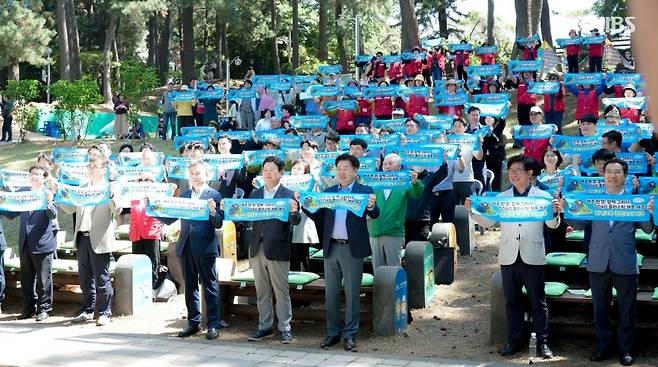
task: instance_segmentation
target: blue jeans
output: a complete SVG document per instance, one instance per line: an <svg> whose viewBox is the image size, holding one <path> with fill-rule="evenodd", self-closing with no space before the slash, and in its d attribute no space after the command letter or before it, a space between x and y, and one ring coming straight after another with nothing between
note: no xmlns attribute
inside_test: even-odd
<svg viewBox="0 0 658 367"><path fill-rule="evenodd" d="M545 115L545 122L557 126L557 134L562 134L562 132L563 112L554 111L552 112L546 112Z"/></svg>
<svg viewBox="0 0 658 367"><path fill-rule="evenodd" d="M437 81L441 79L443 74L443 70L439 68L432 68L432 76L433 84L431 85L435 86Z"/></svg>
<svg viewBox="0 0 658 367"><path fill-rule="evenodd" d="M177 120L176 119L176 111L172 112L163 112L162 131L161 137L163 140L167 140L168 131L171 123L172 136L172 140L176 135L178 130L176 124Z"/></svg>

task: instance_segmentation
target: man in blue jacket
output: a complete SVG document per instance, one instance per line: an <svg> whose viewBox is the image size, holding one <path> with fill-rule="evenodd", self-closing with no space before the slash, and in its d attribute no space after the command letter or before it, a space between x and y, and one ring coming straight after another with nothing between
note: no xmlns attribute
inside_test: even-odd
<svg viewBox="0 0 658 367"><path fill-rule="evenodd" d="M367 207L362 216L358 216L344 209L320 209L313 214L303 207L304 212L316 223L322 223L323 232L321 238L324 256L324 271L326 282L325 291L328 333L321 345L322 349L338 344L341 340L341 329L345 351L356 351L355 337L359 328L360 302L360 290L363 271L363 259L372 254L369 238L366 216L374 219L378 218L380 213L372 188L355 182L360 164L358 159L352 155L344 154L336 158L336 172L335 181L339 184L325 189L326 193L338 193L369 194ZM340 320L340 301L341 281L344 285L345 301L345 325L341 327Z"/></svg>
<svg viewBox="0 0 658 367"><path fill-rule="evenodd" d="M177 243L176 254L179 258L183 274L185 289L185 300L188 313L188 326L178 333L178 337L187 337L200 332L201 311L198 287L199 281L201 281L207 306L207 316L208 322L206 338L209 340L216 339L219 335L220 320L219 315L219 292L215 264L215 260L219 255L218 243L215 230L222 226L223 214L216 210L219 206L222 198L218 192L208 186L208 168L202 161L194 161L189 164L188 173L191 188L182 193L180 197L204 200L208 201L210 215L208 220L200 221L181 219L180 230L180 235ZM165 218L156 218L164 223L170 224L179 219Z"/></svg>
<svg viewBox="0 0 658 367"><path fill-rule="evenodd" d="M45 210L14 212L0 212L5 217L12 219L20 216L20 224L18 245L20 261L21 288L23 295L23 309L19 319L27 319L36 314L36 321L45 321L52 310L53 296L52 267L56 245L56 238L55 234L56 226L57 207L53 201L53 194L48 191L48 205ZM47 190L44 184L48 176L48 172L43 168L34 165L30 170L31 191L41 192ZM35 280L37 285L35 290Z"/></svg>

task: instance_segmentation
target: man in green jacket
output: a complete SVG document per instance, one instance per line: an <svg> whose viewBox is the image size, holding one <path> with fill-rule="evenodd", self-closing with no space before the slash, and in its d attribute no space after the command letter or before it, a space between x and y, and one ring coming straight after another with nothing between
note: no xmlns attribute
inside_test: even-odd
<svg viewBox="0 0 658 367"><path fill-rule="evenodd" d="M369 233L373 256L373 269L382 266L400 266L400 250L404 247L405 233L405 219L407 208L407 198L417 198L422 196L424 188L422 181L418 180L418 173L412 170L410 174L411 185L409 188L381 189L375 190L376 202L380 210L380 216L370 222ZM395 153L389 153L384 159L382 166L383 171L401 171L401 157Z"/></svg>

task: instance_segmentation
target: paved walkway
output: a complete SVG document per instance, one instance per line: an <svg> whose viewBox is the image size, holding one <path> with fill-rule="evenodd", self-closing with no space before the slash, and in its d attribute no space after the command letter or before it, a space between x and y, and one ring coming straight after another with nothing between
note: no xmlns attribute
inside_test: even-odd
<svg viewBox="0 0 658 367"><path fill-rule="evenodd" d="M72 327L66 323L52 324L37 324L32 321L5 321L0 324L0 366L83 366L87 367L108 366L237 366L241 367L254 366L320 366L324 367L341 366L365 367L370 366L399 366L418 367L441 366L501 366L501 364L489 363L485 364L453 360L443 360L432 358L405 358L380 354L371 354L289 348L289 347L274 348L252 343L240 343L220 341L208 341L204 339L180 339L173 337L132 333L105 332L93 327L84 328Z"/></svg>

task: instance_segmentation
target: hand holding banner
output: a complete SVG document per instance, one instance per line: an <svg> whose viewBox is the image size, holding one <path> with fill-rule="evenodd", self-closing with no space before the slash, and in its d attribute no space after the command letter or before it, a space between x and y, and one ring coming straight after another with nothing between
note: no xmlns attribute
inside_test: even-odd
<svg viewBox="0 0 658 367"><path fill-rule="evenodd" d="M473 102L476 103L488 104L491 103L507 103L509 100L509 95L506 93L489 93L487 94L477 94L473 96Z"/></svg>
<svg viewBox="0 0 658 367"><path fill-rule="evenodd" d="M145 211L147 215L157 218L173 218L187 220L193 220L200 221L209 219L209 206L207 200L176 197L152 196L148 196Z"/></svg>
<svg viewBox="0 0 658 367"><path fill-rule="evenodd" d="M538 94L555 94L559 93L560 89L560 82L530 82L528 90L529 93Z"/></svg>
<svg viewBox="0 0 658 367"><path fill-rule="evenodd" d="M508 68L510 72L518 73L519 72L532 72L540 70L543 68L543 60L512 60L508 62Z"/></svg>
<svg viewBox="0 0 658 367"><path fill-rule="evenodd" d="M550 138L554 134L557 129L555 125L551 124L540 124L538 125L517 125L513 126L513 135L515 139L530 139L528 140L546 139Z"/></svg>
<svg viewBox="0 0 658 367"><path fill-rule="evenodd" d="M252 140L252 131L246 130L238 130L234 131L221 131L217 132L215 136L216 138L217 139L223 136L225 136L231 139L232 140L240 140L244 141L248 140Z"/></svg>
<svg viewBox="0 0 658 367"><path fill-rule="evenodd" d="M369 194L348 194L324 192L325 193L300 193L300 202L302 206L312 213L314 213L323 208L332 210L341 209L350 211L358 216L362 216L367 208Z"/></svg>
<svg viewBox="0 0 658 367"><path fill-rule="evenodd" d="M240 154L204 154L201 159L203 161L210 166L214 166L219 172L223 172L227 170L237 170L241 169L244 165L244 156Z"/></svg>
<svg viewBox="0 0 658 367"><path fill-rule="evenodd" d="M501 222L531 222L552 220L555 216L552 207L551 199L544 197L512 197L490 196L471 196L471 208L474 213L493 220Z"/></svg>
<svg viewBox="0 0 658 367"><path fill-rule="evenodd" d="M427 167L440 166L443 164L444 156L444 149L440 148L412 147L396 148L398 154L401 158L402 165L406 167L411 166L418 166Z"/></svg>
<svg viewBox="0 0 658 367"><path fill-rule="evenodd" d="M282 221L288 221L290 202L290 198L276 198L272 199L224 199L224 219L232 221L258 221L275 219Z"/></svg>
<svg viewBox="0 0 658 367"><path fill-rule="evenodd" d="M564 76L564 85L599 85L602 83L603 77L602 73L566 73Z"/></svg>
<svg viewBox="0 0 658 367"><path fill-rule="evenodd" d="M465 104L465 110L467 110L472 106L478 108L482 117L491 116L499 118L506 118L508 114L509 110L509 106L507 102L503 102L501 103L469 103Z"/></svg>
<svg viewBox="0 0 658 367"><path fill-rule="evenodd" d="M83 186L83 187L67 185L60 182L57 186L57 191L54 200L59 204L70 206L94 206L106 204L110 201L110 187L109 183L96 186Z"/></svg>
<svg viewBox="0 0 658 367"><path fill-rule="evenodd" d="M646 109L646 97L641 96L639 97L635 97L613 98L603 98L602 100L603 104L607 107L609 105L613 104L620 108L626 108L639 109L643 110Z"/></svg>
<svg viewBox="0 0 658 367"><path fill-rule="evenodd" d="M471 150L475 152L479 152L481 148L480 140L478 136L470 134L450 134L446 136L447 139L447 143L460 145L464 149Z"/></svg>
<svg viewBox="0 0 658 367"><path fill-rule="evenodd" d="M580 45L581 41L580 37L572 37L568 38L562 38L556 39L556 43L557 43L559 47L565 48L566 46L573 45Z"/></svg>
<svg viewBox="0 0 658 367"><path fill-rule="evenodd" d="M290 123L293 128L300 129L325 129L329 120L328 116L322 115L307 115L305 116L291 116Z"/></svg>
<svg viewBox="0 0 658 367"><path fill-rule="evenodd" d="M140 200L145 198L148 196L162 196L169 197L173 196L176 188L176 185L169 183L143 182L124 182L119 184L117 192L117 204L121 207L130 209L132 200Z"/></svg>
<svg viewBox="0 0 658 367"><path fill-rule="evenodd" d="M601 144L601 140L600 135L585 137L576 136L554 135L552 145L563 154L588 154L591 156L592 152L600 148Z"/></svg>
<svg viewBox="0 0 658 367"><path fill-rule="evenodd" d="M454 118L450 115L417 115L415 118L417 119L422 129L437 130L451 130L453 125Z"/></svg>
<svg viewBox="0 0 658 367"><path fill-rule="evenodd" d="M464 105L469 102L468 94L464 93L451 94L445 93L443 94L435 95L435 105L438 106L444 107L457 106Z"/></svg>
<svg viewBox="0 0 658 367"><path fill-rule="evenodd" d="M22 212L43 210L47 208L48 204L47 193L46 191L30 191L8 192L0 191L0 211L13 212Z"/></svg>
<svg viewBox="0 0 658 367"><path fill-rule="evenodd" d="M648 221L651 215L647 209L649 201L649 196L633 195L574 195L564 195L567 205L564 209L565 218L570 219L585 220L608 221L639 222Z"/></svg>
<svg viewBox="0 0 658 367"><path fill-rule="evenodd" d="M473 45L468 43L452 43L448 45L448 47L450 52L465 51L472 51L473 49Z"/></svg>
<svg viewBox="0 0 658 367"><path fill-rule="evenodd" d="M516 42L520 44L527 44L533 42L539 42L541 39L538 33L537 33L527 37L518 37L516 38Z"/></svg>
<svg viewBox="0 0 658 367"><path fill-rule="evenodd" d="M467 68L467 72L469 76L473 75L474 76L497 76L501 74L501 67L497 63L492 65L488 65L468 66Z"/></svg>
<svg viewBox="0 0 658 367"><path fill-rule="evenodd" d="M410 176L409 171L386 171L382 172L367 172L359 173L359 182L366 186L370 186L373 190L382 189L406 189L410 187Z"/></svg>
<svg viewBox="0 0 658 367"><path fill-rule="evenodd" d="M241 89L230 89L227 97L229 101L235 101L240 100L245 98L249 99L253 98L257 98L257 94L256 89L252 88L248 88L248 89L243 88Z"/></svg>

